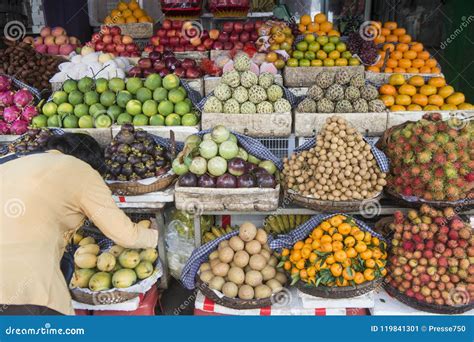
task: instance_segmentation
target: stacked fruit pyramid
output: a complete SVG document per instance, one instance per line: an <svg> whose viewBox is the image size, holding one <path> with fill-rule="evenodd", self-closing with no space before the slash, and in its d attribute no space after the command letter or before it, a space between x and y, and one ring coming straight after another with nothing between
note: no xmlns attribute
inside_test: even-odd
<svg viewBox="0 0 474 342"><path fill-rule="evenodd" d="M153 19L148 15L146 11L142 9L136 0L132 0L128 3L122 1L118 2L116 8L112 10L109 14L104 20L104 24L110 25L111 24L141 23L145 22L149 23L153 23Z"/></svg>
<svg viewBox="0 0 474 342"><path fill-rule="evenodd" d="M391 172L387 179L389 188L394 192L406 196L411 196L430 201L458 201L472 196L472 190L474 182L474 141L473 137L474 127L473 122L462 122L458 120L442 121L440 113L424 114L424 118L416 122L410 122L393 130L384 149L390 160Z"/></svg>
<svg viewBox="0 0 474 342"><path fill-rule="evenodd" d="M314 17L312 22L310 15L306 14L302 15L298 27L299 31L304 34L309 33L315 33L319 36L340 36L340 32L333 28L333 23L327 20L327 16L323 13L317 13Z"/></svg>

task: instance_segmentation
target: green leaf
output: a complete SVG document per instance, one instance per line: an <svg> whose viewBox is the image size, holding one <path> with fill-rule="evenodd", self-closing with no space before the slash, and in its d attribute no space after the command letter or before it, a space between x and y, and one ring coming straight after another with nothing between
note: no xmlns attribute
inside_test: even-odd
<svg viewBox="0 0 474 342"><path fill-rule="evenodd" d="M279 261L281 262L277 264L277 268L279 268L283 267L283 266L285 262L283 261Z"/></svg>
<svg viewBox="0 0 474 342"><path fill-rule="evenodd" d="M347 265L346 270L347 274L351 277L353 276L352 268L348 266Z"/></svg>
<svg viewBox="0 0 474 342"><path fill-rule="evenodd" d="M300 279L299 274L295 274L293 275L292 276L292 280L290 285L292 285L296 284L299 280Z"/></svg>
<svg viewBox="0 0 474 342"><path fill-rule="evenodd" d="M318 278L318 280L316 282L315 286L318 287L322 280L322 278Z"/></svg>
<svg viewBox="0 0 474 342"><path fill-rule="evenodd" d="M192 160L193 159L188 156L187 156L183 158L184 164L189 167L191 164Z"/></svg>

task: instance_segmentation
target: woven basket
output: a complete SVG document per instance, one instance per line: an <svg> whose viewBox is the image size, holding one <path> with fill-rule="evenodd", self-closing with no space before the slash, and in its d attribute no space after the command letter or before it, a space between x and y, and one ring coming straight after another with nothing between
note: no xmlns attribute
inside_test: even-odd
<svg viewBox="0 0 474 342"><path fill-rule="evenodd" d="M212 300L217 304L234 309L240 310L247 309L253 309L271 306L273 304L272 297L267 298L263 299L256 299L246 300L238 298L230 298L225 296L219 297L213 290L209 288L207 284L205 283L197 276L196 279L196 288L200 290L206 297Z"/></svg>
<svg viewBox="0 0 474 342"><path fill-rule="evenodd" d="M300 280L295 284L298 289L305 294L317 297L335 299L350 298L357 297L372 291L381 286L384 278L381 277L369 282L358 285L341 287L309 286Z"/></svg>
<svg viewBox="0 0 474 342"><path fill-rule="evenodd" d="M148 193L160 191L165 189L173 183L177 176L176 174L172 173L168 173L158 178L155 182L145 185L135 181L107 183L113 194L117 195L128 196L140 195Z"/></svg>
<svg viewBox="0 0 474 342"><path fill-rule="evenodd" d="M335 212L352 212L361 210L365 203L373 201L377 201L381 199L382 195L381 193L374 197L373 198L361 201L333 201L319 200L314 198L308 197L303 196L291 190L286 190L285 198L289 198L295 203L307 208L322 212L330 213Z"/></svg>
<svg viewBox="0 0 474 342"><path fill-rule="evenodd" d="M385 282L384 288L388 294L395 298L401 302L417 310L433 313L440 314L461 314L473 309L474 309L474 302L470 302L469 304L460 306L439 305L426 303L418 301L413 298L407 296L391 286Z"/></svg>
<svg viewBox="0 0 474 342"><path fill-rule="evenodd" d="M463 200L455 201L457 202L443 201L428 201L423 199L407 200L401 195L395 192L389 188L384 189L385 194L399 204L405 206L413 208L417 208L424 204L426 204L435 208L455 207L463 210L469 210L474 209L474 193L471 192L472 195L468 195L468 197Z"/></svg>
<svg viewBox="0 0 474 342"><path fill-rule="evenodd" d="M122 303L137 297L139 296L139 293L123 292L118 290L110 292L95 292L91 294L81 291L81 289L73 288L75 289L70 289L71 296L75 301L86 304L93 305L105 305Z"/></svg>

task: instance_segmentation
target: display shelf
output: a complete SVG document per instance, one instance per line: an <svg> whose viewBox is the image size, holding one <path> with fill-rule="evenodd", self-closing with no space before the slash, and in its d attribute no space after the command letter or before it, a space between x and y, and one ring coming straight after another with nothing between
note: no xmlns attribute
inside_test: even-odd
<svg viewBox="0 0 474 342"><path fill-rule="evenodd" d="M250 12L246 15L248 16L240 17L216 17L211 13L205 13L201 15L201 18L219 20L244 20L248 18L264 18L273 16L273 12Z"/></svg>
<svg viewBox="0 0 474 342"><path fill-rule="evenodd" d="M112 196L118 207L124 209L132 208L135 209L163 209L166 203L172 203L174 200L174 188L170 187L164 191L148 193L146 194L135 196L126 196L114 195Z"/></svg>

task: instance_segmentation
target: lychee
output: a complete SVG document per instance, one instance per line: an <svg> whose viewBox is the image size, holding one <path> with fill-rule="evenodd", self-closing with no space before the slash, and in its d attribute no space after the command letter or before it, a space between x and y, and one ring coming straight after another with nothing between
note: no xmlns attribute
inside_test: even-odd
<svg viewBox="0 0 474 342"><path fill-rule="evenodd" d="M458 247L454 249L453 252L454 257L459 258L464 258L466 254L465 253L464 249L463 249L459 247Z"/></svg>
<svg viewBox="0 0 474 342"><path fill-rule="evenodd" d="M439 253L443 253L445 250L445 244L441 242L437 243L434 247L434 250Z"/></svg>
<svg viewBox="0 0 474 342"><path fill-rule="evenodd" d="M438 260L438 265L441 267L446 267L448 266L448 262L446 257L440 257Z"/></svg>
<svg viewBox="0 0 474 342"><path fill-rule="evenodd" d="M462 239L467 240L469 240L471 238L472 230L470 228L464 227L459 230L459 235Z"/></svg>

